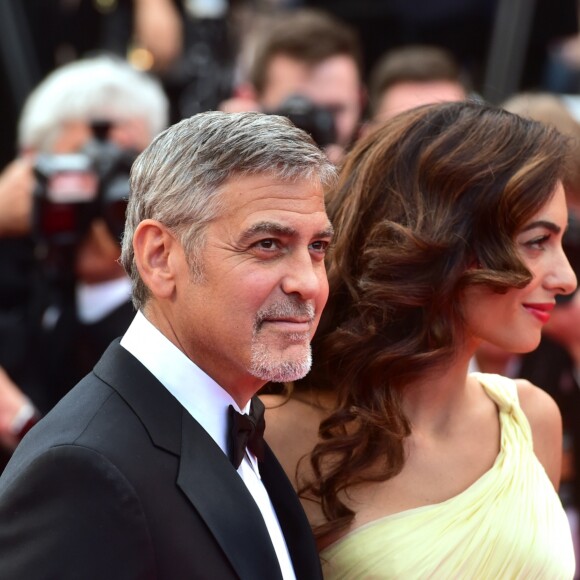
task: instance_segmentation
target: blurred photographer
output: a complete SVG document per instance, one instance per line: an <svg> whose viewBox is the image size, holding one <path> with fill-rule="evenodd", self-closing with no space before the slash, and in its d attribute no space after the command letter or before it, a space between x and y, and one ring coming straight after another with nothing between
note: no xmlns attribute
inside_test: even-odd
<svg viewBox="0 0 580 580"><path fill-rule="evenodd" d="M245 49L251 54L248 73L249 83L239 86L235 97L221 104L220 108L227 111L256 110L288 116L296 125L308 131L334 162L339 162L358 136L365 97L362 79L362 59L361 48L355 32L348 26L329 14L309 9L296 9L292 11L278 13L271 19L265 21L257 32L254 45ZM254 42L254 36L248 33L247 42Z"/></svg>
<svg viewBox="0 0 580 580"><path fill-rule="evenodd" d="M19 122L18 145L21 155L0 173L0 267L9 274L0 281L0 366L6 373L0 371L0 445L6 428L16 441L36 414L46 412L89 370L111 340L124 332L134 314L130 299L130 283L117 260L120 254L120 232L123 224L130 166L134 157L167 125L168 103L158 81L134 69L123 60L107 56L98 56L77 61L59 68L45 78L28 97ZM17 385L25 393L19 406Z"/></svg>
<svg viewBox="0 0 580 580"><path fill-rule="evenodd" d="M451 52L440 46L418 44L396 47L386 52L378 61L371 71L370 78L370 95L371 123L378 124L399 113L421 105L438 102L465 100L470 94L470 81Z"/></svg>

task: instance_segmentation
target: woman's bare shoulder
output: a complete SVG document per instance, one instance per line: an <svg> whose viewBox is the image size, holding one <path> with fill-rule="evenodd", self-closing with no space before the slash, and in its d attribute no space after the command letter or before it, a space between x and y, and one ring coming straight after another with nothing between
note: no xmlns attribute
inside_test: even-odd
<svg viewBox="0 0 580 580"><path fill-rule="evenodd" d="M546 391L524 379L517 379L518 395L520 405L526 416L533 430L538 430L538 433L548 434L555 431L561 431L561 415L558 407L555 401Z"/></svg>
<svg viewBox="0 0 580 580"><path fill-rule="evenodd" d="M555 488L558 488L560 476L562 448L562 423L561 414L555 401L547 392L526 380L516 380L520 405L531 427L535 454L543 465Z"/></svg>

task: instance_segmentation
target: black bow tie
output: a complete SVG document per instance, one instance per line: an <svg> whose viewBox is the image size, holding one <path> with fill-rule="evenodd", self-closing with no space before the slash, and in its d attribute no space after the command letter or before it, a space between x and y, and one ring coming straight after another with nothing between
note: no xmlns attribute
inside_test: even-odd
<svg viewBox="0 0 580 580"><path fill-rule="evenodd" d="M242 414L237 411L230 404L229 409L229 420L230 424L229 433L230 458L234 467L238 469L241 463L247 447L259 460L263 460L264 454L264 443L263 436L265 428L264 411L264 405L257 397L253 397L249 415Z"/></svg>

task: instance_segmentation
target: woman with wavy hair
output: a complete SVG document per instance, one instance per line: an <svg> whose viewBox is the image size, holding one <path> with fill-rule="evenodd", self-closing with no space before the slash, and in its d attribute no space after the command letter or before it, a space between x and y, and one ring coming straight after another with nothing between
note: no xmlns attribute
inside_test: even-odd
<svg viewBox="0 0 580 580"><path fill-rule="evenodd" d="M535 349L557 295L573 292L577 282L560 244L568 222L562 179L567 151L565 137L541 124L486 105L464 102L424 106L396 116L358 143L345 161L337 188L328 197L328 211L337 233L328 261L331 297L314 343L314 371L287 396L264 396L268 409L266 437L297 487L318 539L326 578L573 578L574 558L569 526L556 491L560 475L561 419L554 401L536 386L496 375L468 374L469 361L482 339L517 353Z"/></svg>

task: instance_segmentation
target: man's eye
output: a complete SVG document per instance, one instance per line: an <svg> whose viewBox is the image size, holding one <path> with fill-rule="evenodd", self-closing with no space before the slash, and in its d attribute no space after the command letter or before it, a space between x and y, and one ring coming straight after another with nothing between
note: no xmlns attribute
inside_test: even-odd
<svg viewBox="0 0 580 580"><path fill-rule="evenodd" d="M322 253L326 252L329 246L329 242L327 241L317 241L310 244L311 249L315 251L316 252Z"/></svg>
<svg viewBox="0 0 580 580"><path fill-rule="evenodd" d="M276 240L272 239L264 239L256 243L256 246L261 249L269 250L278 248L278 244Z"/></svg>

